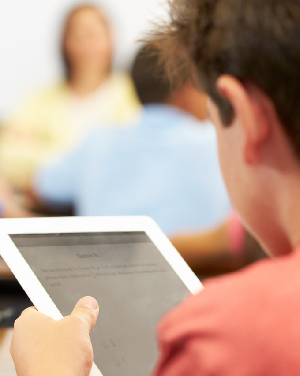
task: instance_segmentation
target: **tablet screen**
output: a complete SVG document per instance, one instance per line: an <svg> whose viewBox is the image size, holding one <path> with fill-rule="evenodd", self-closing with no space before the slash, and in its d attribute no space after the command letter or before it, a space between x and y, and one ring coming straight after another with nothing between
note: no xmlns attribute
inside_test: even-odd
<svg viewBox="0 0 300 376"><path fill-rule="evenodd" d="M63 315L69 315L80 298L87 295L95 297L99 303L100 311L98 321L91 335L96 364L104 376L150 376L158 356L155 335L156 325L162 316L186 297L188 290L149 238L144 232L111 232L107 233L46 234L9 235L55 304Z"/></svg>

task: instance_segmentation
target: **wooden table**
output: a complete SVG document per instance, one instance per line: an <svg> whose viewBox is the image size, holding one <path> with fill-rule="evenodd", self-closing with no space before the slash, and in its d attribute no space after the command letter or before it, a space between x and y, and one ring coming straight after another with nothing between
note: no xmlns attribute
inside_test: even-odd
<svg viewBox="0 0 300 376"><path fill-rule="evenodd" d="M14 364L9 352L9 346L11 341L12 333L12 329L0 329L0 375L3 376L16 376L16 372L14 366Z"/></svg>
<svg viewBox="0 0 300 376"><path fill-rule="evenodd" d="M6 264L2 258L0 256L0 279L13 279L14 277L11 271Z"/></svg>
<svg viewBox="0 0 300 376"><path fill-rule="evenodd" d="M10 343L13 329L0 329L0 376L16 376L16 370L15 372L14 364L10 355L9 348ZM14 278L14 276L1 257L0 258L0 279L5 280Z"/></svg>

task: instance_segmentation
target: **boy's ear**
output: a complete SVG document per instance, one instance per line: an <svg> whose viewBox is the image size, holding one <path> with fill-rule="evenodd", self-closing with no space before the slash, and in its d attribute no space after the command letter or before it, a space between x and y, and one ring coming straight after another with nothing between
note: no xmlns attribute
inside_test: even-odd
<svg viewBox="0 0 300 376"><path fill-rule="evenodd" d="M239 134L241 139L237 141L243 143L243 159L246 164L255 164L260 161L262 148L270 135L271 130L269 114L270 109L269 102L270 102L266 95L262 93L260 89L253 85L244 85L235 78L229 75L223 75L218 78L216 85L219 92L231 105L233 109L234 117L231 126L241 127Z"/></svg>

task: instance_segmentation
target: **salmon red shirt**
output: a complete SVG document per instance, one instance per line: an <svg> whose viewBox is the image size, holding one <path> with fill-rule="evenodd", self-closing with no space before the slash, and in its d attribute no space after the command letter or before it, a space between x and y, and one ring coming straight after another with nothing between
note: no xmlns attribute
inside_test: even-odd
<svg viewBox="0 0 300 376"><path fill-rule="evenodd" d="M300 246L294 252L287 256L261 261L243 270L224 277L209 280L204 284L205 289L195 296L189 298L182 304L169 313L162 321L158 329L158 337L160 352L160 359L153 375L158 376L300 376Z"/></svg>

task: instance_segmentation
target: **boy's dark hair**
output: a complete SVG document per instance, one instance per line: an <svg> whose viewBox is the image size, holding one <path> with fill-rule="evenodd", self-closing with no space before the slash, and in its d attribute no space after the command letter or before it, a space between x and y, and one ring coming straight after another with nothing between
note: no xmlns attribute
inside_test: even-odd
<svg viewBox="0 0 300 376"><path fill-rule="evenodd" d="M183 74L185 80L187 76L200 83L201 87L213 100L219 108L222 121L226 125L230 125L234 116L232 106L218 92L216 88L216 79L223 74L228 74L234 76L243 84L252 83L262 90L273 102L279 118L299 158L300 156L300 16L300 1L296 0L175 0L170 4L171 10L171 22L159 28L150 39L149 43L154 45L161 50L161 57L166 63L169 71L175 79Z"/></svg>
<svg viewBox="0 0 300 376"><path fill-rule="evenodd" d="M164 68L164 65L160 63L159 51L155 47L148 45L142 47L137 54L131 70L131 75L139 98L142 104L161 103L165 103L170 96L171 92L170 82Z"/></svg>

